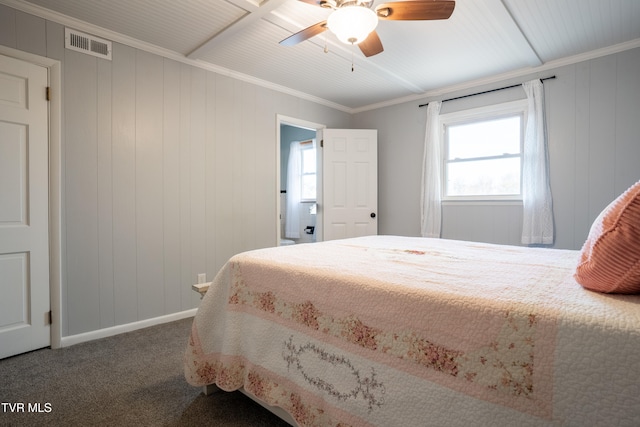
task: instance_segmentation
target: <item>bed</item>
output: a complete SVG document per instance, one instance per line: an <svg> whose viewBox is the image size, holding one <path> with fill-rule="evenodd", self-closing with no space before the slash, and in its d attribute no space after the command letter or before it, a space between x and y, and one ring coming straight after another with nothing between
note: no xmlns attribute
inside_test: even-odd
<svg viewBox="0 0 640 427"><path fill-rule="evenodd" d="M185 356L185 377L193 386L216 386L226 391L241 390L263 404L284 410L299 426L432 426L507 425L532 426L565 425L640 425L640 296L605 294L584 289L573 277L580 251L530 248L438 239L391 236L364 237L249 251L232 257L218 273L204 297L196 315Z"/></svg>

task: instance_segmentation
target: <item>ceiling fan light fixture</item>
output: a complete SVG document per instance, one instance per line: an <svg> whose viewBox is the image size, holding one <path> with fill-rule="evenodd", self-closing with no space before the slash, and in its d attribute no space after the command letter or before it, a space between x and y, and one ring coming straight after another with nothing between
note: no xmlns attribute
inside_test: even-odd
<svg viewBox="0 0 640 427"><path fill-rule="evenodd" d="M365 40L370 33L377 27L378 19L375 12L368 7L357 5L339 7L327 18L327 26L337 37L342 42L348 44L358 44Z"/></svg>

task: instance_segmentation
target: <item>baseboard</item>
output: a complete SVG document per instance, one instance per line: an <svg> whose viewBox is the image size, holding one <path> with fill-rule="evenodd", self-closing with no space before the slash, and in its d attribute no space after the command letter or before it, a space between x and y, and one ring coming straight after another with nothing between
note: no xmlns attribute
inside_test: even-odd
<svg viewBox="0 0 640 427"><path fill-rule="evenodd" d="M112 336L141 329L148 327L183 319L195 316L197 309L196 308L188 310L144 320L111 327L97 330L75 335L63 337L61 339L61 347L66 347L81 343Z"/></svg>

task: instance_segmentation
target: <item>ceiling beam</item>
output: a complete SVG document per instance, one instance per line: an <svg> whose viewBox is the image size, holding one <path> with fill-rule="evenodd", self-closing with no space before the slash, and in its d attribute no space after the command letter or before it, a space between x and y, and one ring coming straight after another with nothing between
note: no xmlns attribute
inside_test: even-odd
<svg viewBox="0 0 640 427"><path fill-rule="evenodd" d="M503 29L510 32L510 37L506 37L505 41L516 45L530 66L535 67L543 64L542 60L522 30L520 26L513 16L504 0L494 0L496 7L492 9L496 12L496 16L499 15L504 25Z"/></svg>
<svg viewBox="0 0 640 427"><path fill-rule="evenodd" d="M248 13L206 41L198 47L186 55L188 59L198 59L208 52L212 50L219 45L264 17L288 0L266 0L257 8L253 2L232 1L233 4L243 9L247 10Z"/></svg>

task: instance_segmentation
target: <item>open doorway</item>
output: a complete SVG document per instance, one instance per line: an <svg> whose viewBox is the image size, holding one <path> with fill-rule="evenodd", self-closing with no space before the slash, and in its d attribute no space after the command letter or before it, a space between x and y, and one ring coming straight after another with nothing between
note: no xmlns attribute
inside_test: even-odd
<svg viewBox="0 0 640 427"><path fill-rule="evenodd" d="M318 208L321 196L320 179L320 169L321 161L317 147L320 142L321 130L326 126L297 119L278 115L277 120L278 194L277 207L278 205L277 245L286 245L321 241L321 212Z"/></svg>

